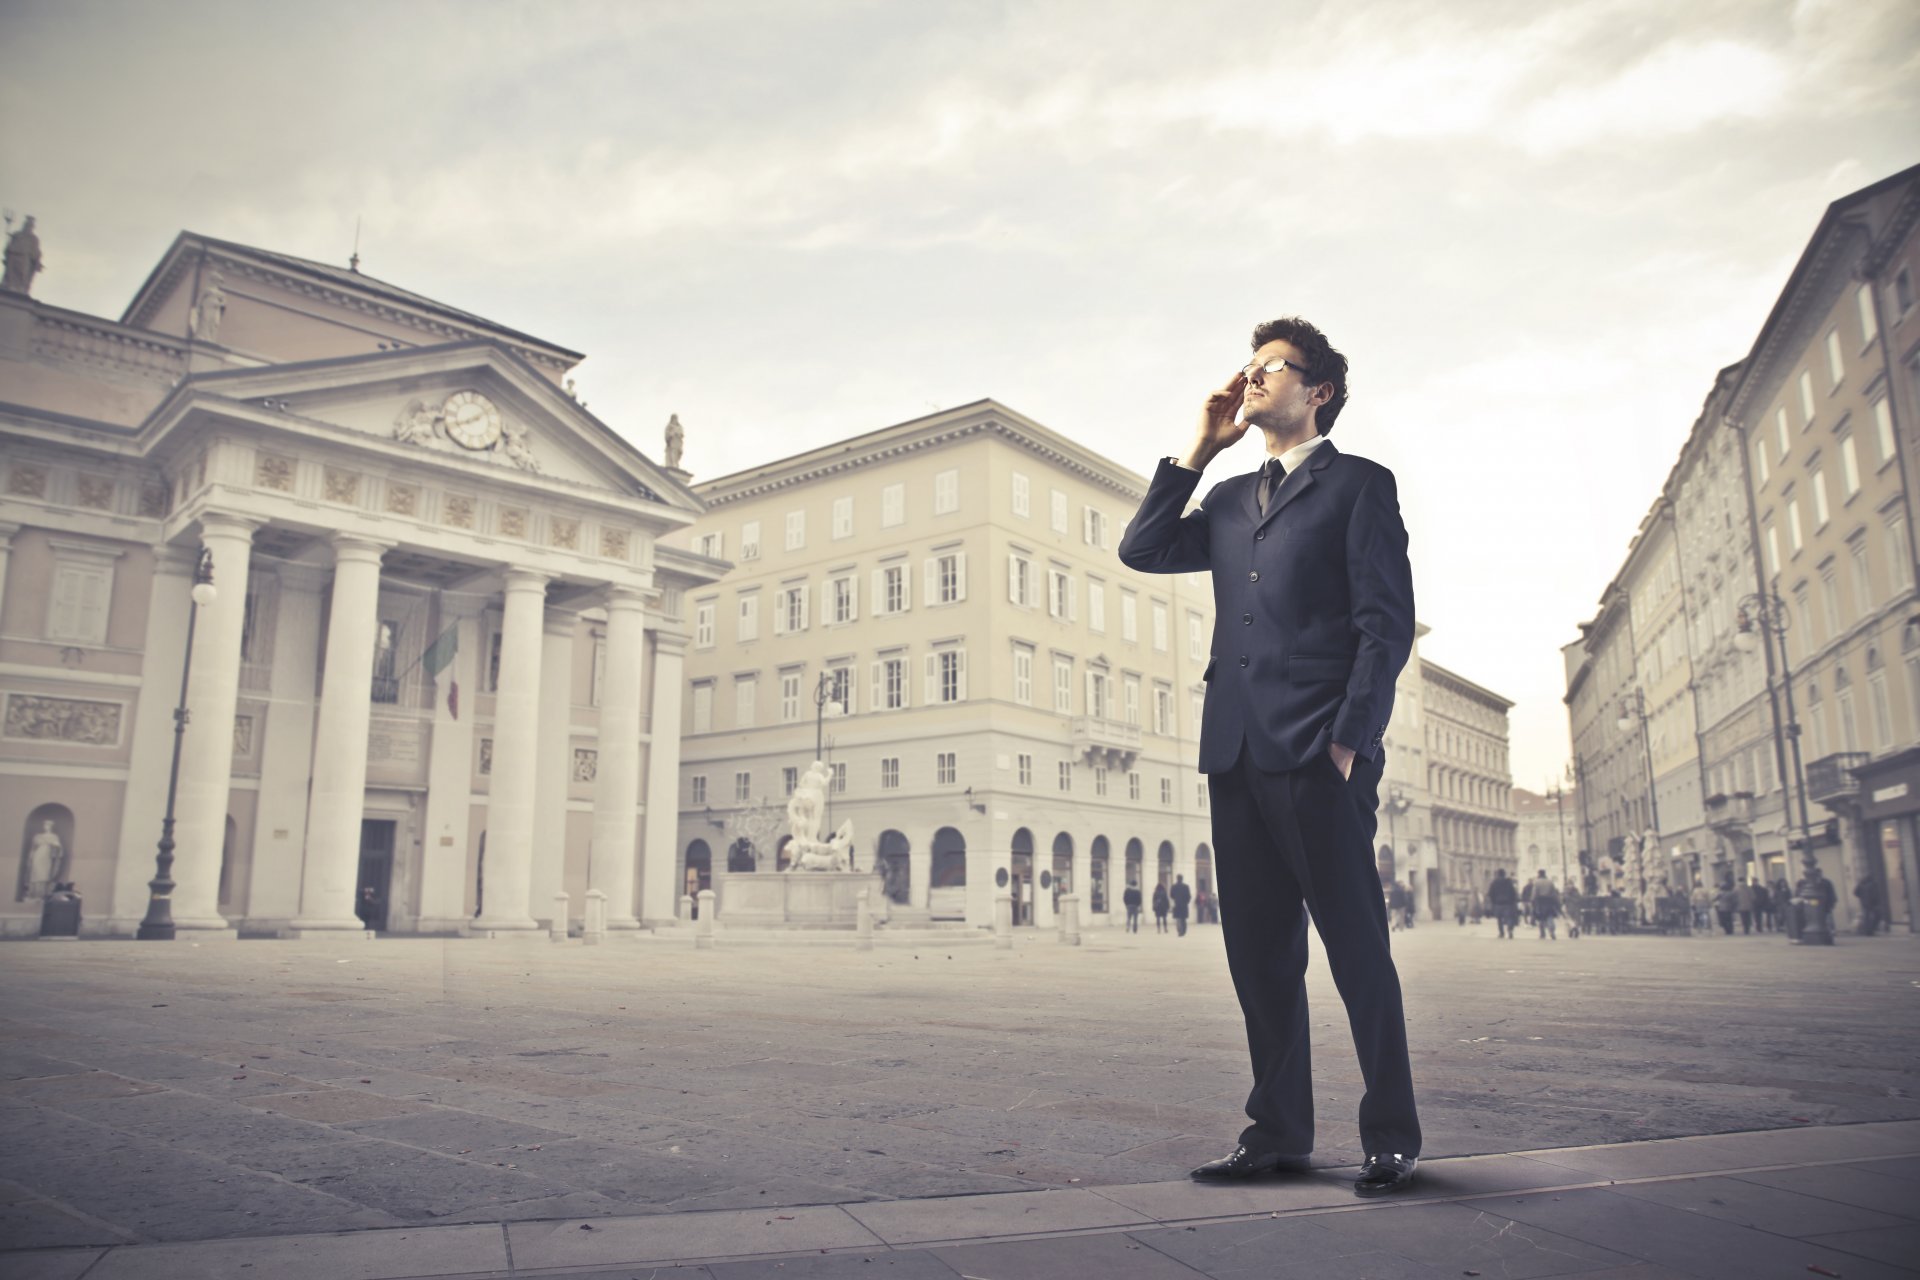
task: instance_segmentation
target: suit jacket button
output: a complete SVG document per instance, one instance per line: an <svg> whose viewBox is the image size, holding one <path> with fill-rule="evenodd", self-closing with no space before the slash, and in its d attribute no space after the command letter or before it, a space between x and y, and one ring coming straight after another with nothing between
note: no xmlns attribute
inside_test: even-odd
<svg viewBox="0 0 1920 1280"><path fill-rule="evenodd" d="M1255 571L1250 571L1249 576L1249 580L1256 583L1259 579L1259 574L1257 570Z"/></svg>
<svg viewBox="0 0 1920 1280"><path fill-rule="evenodd" d="M1256 532L1255 536L1256 540L1263 540L1265 536L1265 530L1263 529Z"/></svg>
<svg viewBox="0 0 1920 1280"><path fill-rule="evenodd" d="M1243 624L1251 625L1252 617L1250 613L1243 613Z"/></svg>
<svg viewBox="0 0 1920 1280"><path fill-rule="evenodd" d="M1247 667L1249 660L1246 655L1241 655L1239 659L1239 665L1242 667Z"/></svg>

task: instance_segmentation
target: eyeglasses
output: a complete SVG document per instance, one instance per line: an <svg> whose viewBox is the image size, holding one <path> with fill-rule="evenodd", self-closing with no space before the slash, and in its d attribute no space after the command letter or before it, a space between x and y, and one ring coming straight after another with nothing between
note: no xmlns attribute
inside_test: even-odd
<svg viewBox="0 0 1920 1280"><path fill-rule="evenodd" d="M1297 369L1305 379L1308 372L1303 365L1281 358L1275 358L1263 363L1249 363L1240 370L1242 377L1250 380L1254 373L1258 371L1266 375L1277 375L1289 368Z"/></svg>

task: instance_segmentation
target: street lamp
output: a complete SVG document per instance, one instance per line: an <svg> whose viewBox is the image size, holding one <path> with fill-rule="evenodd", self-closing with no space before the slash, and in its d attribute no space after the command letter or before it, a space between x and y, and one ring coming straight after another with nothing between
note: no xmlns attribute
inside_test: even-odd
<svg viewBox="0 0 1920 1280"><path fill-rule="evenodd" d="M837 718L845 713L845 704L840 699L841 679L851 681L851 669L841 668L837 672L824 670L819 673L814 698L816 705L816 748L814 759L824 762L824 719ZM833 773L829 770L825 808L823 819L830 828L832 796L835 791Z"/></svg>
<svg viewBox="0 0 1920 1280"><path fill-rule="evenodd" d="M1395 819L1397 815L1404 813L1412 807L1412 802L1400 785L1394 784L1389 787L1388 796L1384 805L1389 821L1389 843L1395 854L1397 875L1400 866L1406 863L1401 846L1397 839ZM1408 890L1411 896L1414 892L1412 867L1407 865Z"/></svg>
<svg viewBox="0 0 1920 1280"><path fill-rule="evenodd" d="M1791 622L1785 601L1770 593L1757 593L1745 596L1737 603L1735 645L1743 652L1762 651L1766 662L1777 758L1789 789L1797 779L1803 865L1808 873L1818 868L1814 852L1800 744L1800 730L1794 706L1791 673L1785 638ZM1777 639L1779 651L1779 669L1784 695L1786 720L1782 724L1779 705L1771 701L1775 646L1762 641L1760 630ZM1824 913L1812 913L1812 922L1816 934L1824 932ZM1789 745L1793 767L1790 774L1786 768ZM1789 803L1785 825L1791 826L1791 807Z"/></svg>
<svg viewBox="0 0 1920 1280"><path fill-rule="evenodd" d="M1569 760L1564 773L1564 781L1556 781L1550 789L1544 793L1555 800L1557 822L1559 834L1560 858L1563 888L1571 883L1568 870L1564 805L1565 781L1571 781L1574 777L1574 764Z"/></svg>
<svg viewBox="0 0 1920 1280"><path fill-rule="evenodd" d="M1615 724L1622 734L1631 732L1638 723L1644 746L1650 818L1653 830L1658 831L1659 823L1654 775L1645 695L1643 690L1636 688L1624 696L1621 713Z"/></svg>
<svg viewBox="0 0 1920 1280"><path fill-rule="evenodd" d="M179 703L174 712L174 741L162 835L158 845L156 877L149 882L150 900L147 912L137 930L137 940L175 940L175 926L171 913L171 895L176 885L170 874L174 858L174 812L183 735L190 717L186 704L196 622L199 608L213 603L217 596L213 581L213 558L211 552L203 548L198 560L192 589Z"/></svg>

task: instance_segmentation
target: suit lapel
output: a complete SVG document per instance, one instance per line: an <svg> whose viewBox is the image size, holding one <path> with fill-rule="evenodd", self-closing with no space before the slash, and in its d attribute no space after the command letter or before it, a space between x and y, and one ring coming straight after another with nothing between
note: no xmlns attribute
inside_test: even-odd
<svg viewBox="0 0 1920 1280"><path fill-rule="evenodd" d="M1330 440L1315 447L1304 465L1290 472L1285 476L1264 517L1260 516L1258 509L1258 473L1254 476L1250 491L1250 506L1256 527L1270 521L1316 482L1316 474L1330 464L1336 453L1335 447Z"/></svg>

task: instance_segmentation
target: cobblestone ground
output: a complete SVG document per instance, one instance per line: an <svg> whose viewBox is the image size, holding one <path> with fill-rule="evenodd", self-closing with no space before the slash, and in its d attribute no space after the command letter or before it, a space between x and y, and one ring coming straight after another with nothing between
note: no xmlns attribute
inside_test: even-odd
<svg viewBox="0 0 1920 1280"><path fill-rule="evenodd" d="M1029 935L1008 953L971 936L888 939L864 954L843 939L731 940L697 952L687 934L588 946L525 941L18 943L0 949L0 1246L18 1248L857 1201L1174 1179L1231 1143L1247 1083L1244 1039L1216 928L1186 936L1094 934L1078 949ZM1504 940L1445 922L1396 935L1430 1157L1920 1115L1920 939L1846 937L1834 949L1791 948L1780 937ZM1342 1013L1316 946L1311 980L1321 1163L1352 1164L1358 1077Z"/></svg>

